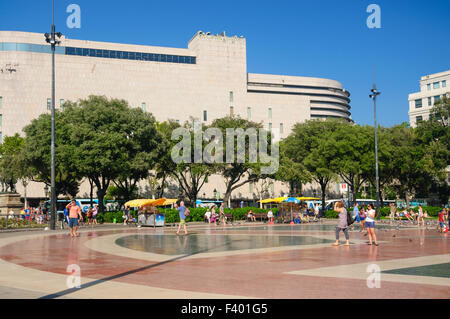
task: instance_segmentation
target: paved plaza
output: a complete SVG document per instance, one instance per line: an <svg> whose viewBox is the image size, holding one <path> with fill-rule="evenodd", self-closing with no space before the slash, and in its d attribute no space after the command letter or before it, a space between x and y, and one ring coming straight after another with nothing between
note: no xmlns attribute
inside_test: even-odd
<svg viewBox="0 0 450 319"><path fill-rule="evenodd" d="M153 228L116 225L80 229L80 237L72 238L64 231L32 231L0 233L0 298L215 298L399 298L403 299L428 298L450 298L450 242L448 234L440 234L433 225L425 228L409 225L398 227L378 223L376 231L380 246L369 246L367 238L356 225L350 233L350 246L333 247L335 220L303 225L271 225L260 223L244 223L237 225L217 226L198 223L188 225L189 234L176 236L176 227ZM67 272L69 264L80 269L80 287L73 288L74 275ZM380 278L379 285L368 283L368 278ZM344 243L343 233L340 241Z"/></svg>

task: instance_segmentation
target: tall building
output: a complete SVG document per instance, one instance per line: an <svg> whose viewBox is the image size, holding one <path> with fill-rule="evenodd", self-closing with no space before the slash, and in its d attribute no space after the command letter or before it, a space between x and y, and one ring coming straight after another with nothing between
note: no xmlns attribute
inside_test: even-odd
<svg viewBox="0 0 450 319"><path fill-rule="evenodd" d="M104 95L110 98L121 98L126 100L134 107L141 107L144 111L152 113L158 121L174 119L182 123L192 116L207 124L216 118L234 114L263 124L265 128L276 131L281 139L286 137L295 123L307 120L331 117L351 120L349 92L338 81L320 78L247 73L246 39L238 36L226 36L225 32L214 35L198 31L188 43L187 48L173 48L76 40L62 37L61 43L56 49L56 108L63 109L65 100L73 101L93 95ZM22 128L43 113L51 111L51 47L45 43L43 34L26 32L0 31L0 120L2 136L11 135L17 132L23 135ZM221 176L215 176L202 191L208 197L212 196L213 188L223 194L225 187ZM43 186L35 183L27 188L28 196L43 197ZM252 198L251 186L246 185L235 192L243 197ZM278 195L281 189L287 189L281 182L271 187L273 195ZM86 193L86 184L80 192ZM19 184L17 189L24 194Z"/></svg>
<svg viewBox="0 0 450 319"><path fill-rule="evenodd" d="M428 119L430 111L436 101L446 95L449 96L450 89L449 85L450 79L450 70L421 77L420 84L420 91L415 93L409 94L409 108L410 126L415 127L418 122Z"/></svg>

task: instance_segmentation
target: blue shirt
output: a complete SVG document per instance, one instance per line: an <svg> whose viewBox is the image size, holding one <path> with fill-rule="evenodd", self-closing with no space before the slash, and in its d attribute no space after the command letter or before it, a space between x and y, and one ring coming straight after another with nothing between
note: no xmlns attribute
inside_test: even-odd
<svg viewBox="0 0 450 319"><path fill-rule="evenodd" d="M186 208L185 206L181 206L177 208L179 212L179 216L181 220L187 219L186 218L185 214Z"/></svg>

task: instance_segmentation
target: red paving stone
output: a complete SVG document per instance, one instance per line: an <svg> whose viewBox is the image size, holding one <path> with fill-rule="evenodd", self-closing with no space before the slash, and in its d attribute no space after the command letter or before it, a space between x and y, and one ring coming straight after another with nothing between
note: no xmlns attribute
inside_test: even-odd
<svg viewBox="0 0 450 319"><path fill-rule="evenodd" d="M449 254L449 236L440 234L433 230L423 231L414 230L386 231L378 232L379 241L387 241L378 247L358 244L347 247L331 247L247 254L208 258L182 259L163 263L153 262L107 254L91 250L84 245L87 241L97 237L120 233L133 234L138 231L128 229L113 231L93 231L84 233L78 238L71 238L66 235L54 235L16 242L0 248L0 258L25 267L54 273L65 274L67 265L78 264L81 268L81 276L96 279L106 279L112 276L119 276L110 280L139 285L199 292L234 295L263 298L448 298L450 294L449 286L427 285L383 281L380 289L368 289L364 279L335 278L287 274L284 272L334 266L407 258ZM351 232L351 239L366 239L360 233ZM300 233L320 236L331 232L312 232ZM210 231L216 233L237 233L230 228L226 231L218 230ZM267 236L267 232L252 231L252 235L259 234ZM144 229L138 233L154 233L152 229ZM277 232L283 235L287 232ZM271 230L271 234L278 233Z"/></svg>

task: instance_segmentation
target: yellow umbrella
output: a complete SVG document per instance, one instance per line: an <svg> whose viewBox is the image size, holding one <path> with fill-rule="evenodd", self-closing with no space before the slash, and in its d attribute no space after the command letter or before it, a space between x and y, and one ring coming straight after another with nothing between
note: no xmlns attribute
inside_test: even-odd
<svg viewBox="0 0 450 319"><path fill-rule="evenodd" d="M320 200L320 198L308 197L297 197L298 200L303 201L318 200Z"/></svg>
<svg viewBox="0 0 450 319"><path fill-rule="evenodd" d="M161 199L156 199L151 201L151 202L140 205L140 207L149 206L158 206L163 204L166 200L166 198L159 198Z"/></svg>
<svg viewBox="0 0 450 319"><path fill-rule="evenodd" d="M286 199L288 198L286 197L280 197L273 199L274 202L279 203L280 203Z"/></svg>
<svg viewBox="0 0 450 319"><path fill-rule="evenodd" d="M154 199L134 199L136 200L132 200L125 203L125 206L134 207L139 207L145 205L147 205L155 201Z"/></svg>
<svg viewBox="0 0 450 319"><path fill-rule="evenodd" d="M275 200L270 198L268 199L261 200L258 202L263 203L270 203L275 201Z"/></svg>
<svg viewBox="0 0 450 319"><path fill-rule="evenodd" d="M178 201L176 200L178 199L164 199L166 200L162 203L155 205L158 206L163 206L170 205Z"/></svg>

